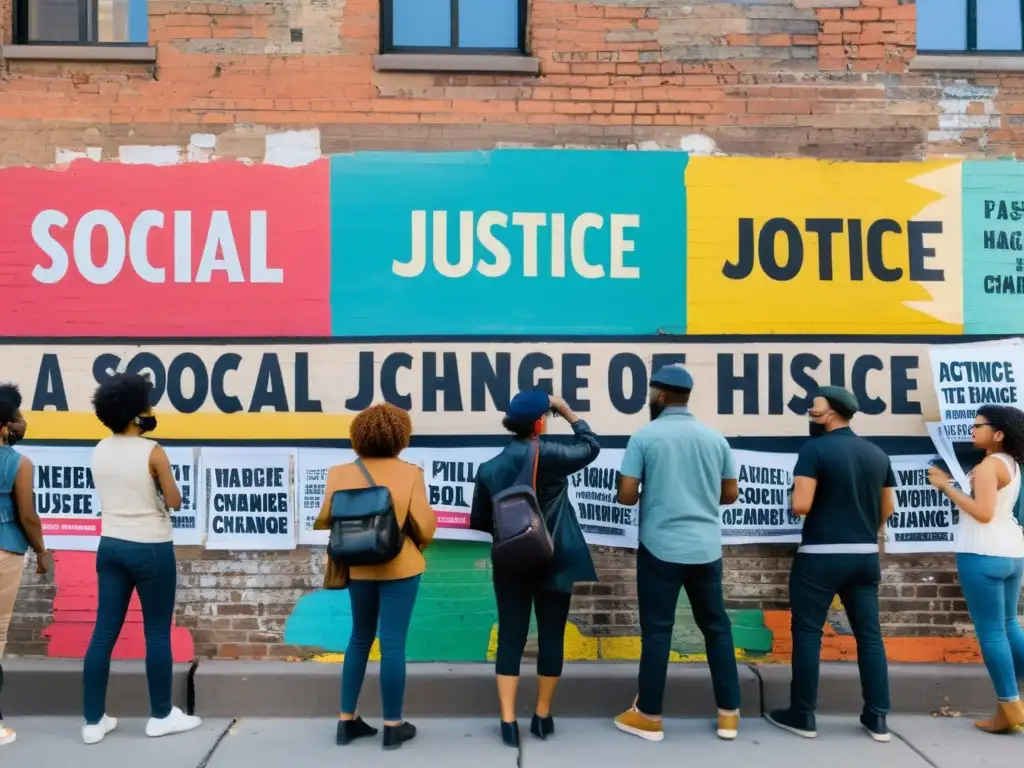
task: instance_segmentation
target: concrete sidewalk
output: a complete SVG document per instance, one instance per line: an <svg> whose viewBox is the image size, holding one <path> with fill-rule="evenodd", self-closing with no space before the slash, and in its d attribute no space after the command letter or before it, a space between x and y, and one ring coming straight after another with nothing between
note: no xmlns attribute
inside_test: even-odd
<svg viewBox="0 0 1024 768"><path fill-rule="evenodd" d="M831 768L864 768L867 764L891 768L1020 768L1024 754L1024 736L989 736L974 729L969 718L892 716L893 742L876 744L862 731L855 717L819 717L819 738L810 741L780 731L759 718L744 719L739 740L727 743L716 740L709 719L668 720L665 742L649 743L616 731L610 718L559 719L556 736L542 743L525 734L521 752L502 746L494 719L418 720L419 736L400 750L385 753L375 738L341 748L334 745L333 719L209 719L198 732L156 740L143 736L144 720L122 720L118 729L99 745L85 747L80 740L78 718L23 717L8 722L19 734L17 743L0 749L0 765L16 768L74 766L78 768L109 768L113 765L143 765L147 768L276 768L292 765L304 768L349 762L385 768L478 768L486 764L495 768L562 768L566 765L613 768L641 764L646 768L677 768L681 765L712 766L755 764L760 768L791 768L795 765L827 764Z"/></svg>

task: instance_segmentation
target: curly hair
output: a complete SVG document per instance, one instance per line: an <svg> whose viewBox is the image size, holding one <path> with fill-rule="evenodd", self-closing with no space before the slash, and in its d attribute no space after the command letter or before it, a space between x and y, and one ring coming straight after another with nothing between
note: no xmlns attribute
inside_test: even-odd
<svg viewBox="0 0 1024 768"><path fill-rule="evenodd" d="M507 417L502 420L502 426L516 437L520 439L529 439L533 437L535 432L535 421L526 421Z"/></svg>
<svg viewBox="0 0 1024 768"><path fill-rule="evenodd" d="M1004 452L1008 454L1019 464L1024 464L1024 412L1017 408L1008 406L985 405L978 408L978 415L984 417L995 430L1003 432L1004 436L1002 447Z"/></svg>
<svg viewBox="0 0 1024 768"><path fill-rule="evenodd" d="M96 388L92 400L95 414L102 423L115 434L123 433L134 419L151 409L150 397L153 385L148 375L132 373L117 373Z"/></svg>
<svg viewBox="0 0 1024 768"><path fill-rule="evenodd" d="M22 404L22 396L19 388L16 384L10 383L0 383L0 424L7 424L14 421Z"/></svg>
<svg viewBox="0 0 1024 768"><path fill-rule="evenodd" d="M350 427L350 439L354 450L358 456L366 458L390 458L396 456L409 445L412 428L411 418L408 412L389 403L381 403L370 407L359 413L353 420Z"/></svg>

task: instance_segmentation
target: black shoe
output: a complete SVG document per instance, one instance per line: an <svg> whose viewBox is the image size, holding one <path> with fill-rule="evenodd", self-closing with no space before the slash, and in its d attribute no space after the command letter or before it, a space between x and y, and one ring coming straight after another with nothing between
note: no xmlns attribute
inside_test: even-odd
<svg viewBox="0 0 1024 768"><path fill-rule="evenodd" d="M339 720L337 725L336 740L336 745L346 745L356 739L363 737L373 736L378 733L378 729L371 727L359 716L352 720Z"/></svg>
<svg viewBox="0 0 1024 768"><path fill-rule="evenodd" d="M383 731L383 748L388 750L400 748L403 743L412 739L416 736L416 730L415 726L407 722L403 722L396 726L385 725Z"/></svg>
<svg viewBox="0 0 1024 768"><path fill-rule="evenodd" d="M531 733L542 740L546 739L547 736L554 734L554 724L553 717L549 716L543 718L535 714L532 719L530 729Z"/></svg>
<svg viewBox="0 0 1024 768"><path fill-rule="evenodd" d="M874 740L880 742L890 742L891 736L886 721L886 715L869 712L863 712L860 717L860 722L865 729Z"/></svg>
<svg viewBox="0 0 1024 768"><path fill-rule="evenodd" d="M502 741L508 746L518 748L520 745L520 737L518 721L510 722L500 721Z"/></svg>
<svg viewBox="0 0 1024 768"><path fill-rule="evenodd" d="M765 716L768 721L780 728L805 738L813 738L817 737L815 716L796 713L788 709L780 709L771 712Z"/></svg>

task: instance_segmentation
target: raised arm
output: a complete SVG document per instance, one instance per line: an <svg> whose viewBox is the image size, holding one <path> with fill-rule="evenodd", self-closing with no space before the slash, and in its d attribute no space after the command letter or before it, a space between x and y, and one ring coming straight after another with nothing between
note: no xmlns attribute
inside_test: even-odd
<svg viewBox="0 0 1024 768"><path fill-rule="evenodd" d="M545 471L568 475L578 472L593 462L600 453L600 445L597 437L586 422L578 417L561 398L551 396L551 407L569 423L574 433L574 439L569 443L545 443Z"/></svg>
<svg viewBox="0 0 1024 768"><path fill-rule="evenodd" d="M929 469L929 482L943 493L957 506L967 514L982 524L988 524L994 518L1000 473L1004 473L1008 480L1009 472L999 459L989 455L973 470L973 497L953 487L951 477L936 466Z"/></svg>

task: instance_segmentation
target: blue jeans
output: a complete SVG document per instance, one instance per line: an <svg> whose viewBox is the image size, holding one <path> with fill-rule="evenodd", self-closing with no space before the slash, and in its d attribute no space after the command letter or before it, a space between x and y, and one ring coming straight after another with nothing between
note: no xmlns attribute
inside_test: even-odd
<svg viewBox="0 0 1024 768"><path fill-rule="evenodd" d="M406 642L421 576L417 575L410 578L388 581L352 580L349 585L353 622L353 628L343 664L341 692L341 713L355 714L371 647L379 629L381 658L380 681L384 721L401 721L406 679Z"/></svg>
<svg viewBox="0 0 1024 768"><path fill-rule="evenodd" d="M960 582L975 629L983 659L1000 701L1009 702L1019 698L1018 679L1024 679L1024 633L1017 615L1024 570L1024 558L998 557L959 552L956 557Z"/></svg>
<svg viewBox="0 0 1024 768"><path fill-rule="evenodd" d="M165 718L171 711L172 668L171 629L175 600L177 574L173 543L144 544L102 536L97 554L98 603L96 624L84 660L84 713L87 724L97 724L105 714L107 687L112 653L125 620L133 590L137 591L141 604L146 645L146 669L152 718Z"/></svg>
<svg viewBox="0 0 1024 768"><path fill-rule="evenodd" d="M661 715L679 592L685 589L696 622L704 638L717 708L737 711L741 705L741 695L730 619L725 609L722 580L723 564L721 559L705 564L678 564L660 560L641 544L636 555L638 606L642 640L639 670L637 709L647 715Z"/></svg>
<svg viewBox="0 0 1024 768"><path fill-rule="evenodd" d="M793 561L789 585L793 643L792 660L791 711L803 715L814 714L817 704L822 636L829 608L836 594L841 598L856 641L858 664L865 713L886 715L890 708L887 659L880 624L878 593L881 575L879 554L820 554L798 553Z"/></svg>

